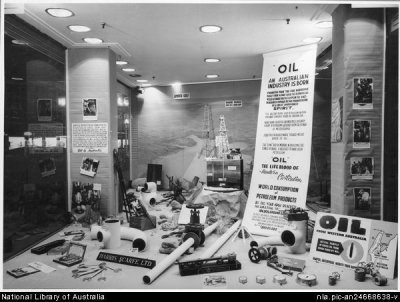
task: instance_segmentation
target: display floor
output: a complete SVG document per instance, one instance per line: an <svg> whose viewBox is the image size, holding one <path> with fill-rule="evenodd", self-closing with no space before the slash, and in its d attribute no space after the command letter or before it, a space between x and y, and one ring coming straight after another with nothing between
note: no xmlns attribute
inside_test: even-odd
<svg viewBox="0 0 400 302"><path fill-rule="evenodd" d="M149 272L148 268L108 262L107 265L112 268L122 268L121 272L115 272L109 269L104 272L105 280L98 280L99 275L89 281L84 281L80 278L74 279L71 272L78 266L66 267L52 261L60 255L33 255L29 250L3 264L3 289L70 289L117 290L196 289L247 290L359 290L371 290L382 291L398 289L398 279L388 279L388 284L382 287L376 286L370 276L363 282L355 281L353 270L333 266L311 260L308 253L300 255L288 254L285 247L278 247L278 256L283 256L306 260L304 273L317 275L317 285L310 287L296 283L297 271L291 276L285 276L287 283L283 285L273 282L274 275L281 275L281 273L266 265L266 260L262 260L258 263L252 263L248 256L250 239L243 240L232 236L226 243L214 256L222 256L235 252L242 269L217 273L188 276L180 277L178 265L174 264L150 284L145 284L142 277ZM100 252L104 252L146 259L155 260L158 265L167 255L158 253L162 240L161 236L171 231L161 231L159 224L157 229L144 231L148 237L148 244L146 250L142 252L133 252L131 246L131 241L121 239L121 246L117 249L103 249L103 243L90 239L90 232L88 228L84 229L86 234L85 238L79 242L87 245L83 264L98 264L102 261L95 260ZM57 269L49 273L40 272L19 278L15 278L6 271L25 266L32 262L40 262ZM193 254L183 256L178 260L185 261L197 259L219 236L215 233L206 238L204 245L196 249ZM329 276L334 272L340 273L340 279L333 287L328 284ZM206 276L223 276L227 282L217 282L222 279L217 277L215 282L205 282ZM55 234L39 245L61 238L59 234ZM66 226L65 231L83 229L78 225ZM239 277L247 277L247 283L239 283ZM256 283L257 278L261 279L265 276L265 284ZM150 213L159 216L160 212Z"/></svg>

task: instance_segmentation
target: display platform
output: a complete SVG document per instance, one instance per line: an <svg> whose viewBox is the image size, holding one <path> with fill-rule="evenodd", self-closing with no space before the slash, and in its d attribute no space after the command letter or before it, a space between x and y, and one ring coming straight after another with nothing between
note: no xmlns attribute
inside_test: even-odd
<svg viewBox="0 0 400 302"><path fill-rule="evenodd" d="M398 279L388 279L387 286L377 286L369 275L364 282L356 282L354 270L342 268L323 263L318 263L309 259L309 253L298 255L288 253L286 247L281 246L277 247L279 256L305 260L305 267L303 273L316 276L316 284L307 285L307 282L297 282L297 276L298 272L294 271L292 276L282 274L278 271L267 266L267 260L262 260L258 263L251 262L248 255L250 247L250 237L244 240L233 235L213 257L223 256L235 252L241 265L239 269L222 272L187 276L182 277L179 272L179 264L173 264L150 284L145 284L143 278L150 270L149 268L106 261L106 265L114 269L122 269L118 272L109 269L89 281L83 281L83 278L73 278L73 271L77 269L78 264L69 267L52 262L61 255L35 255L29 250L3 264L3 289L75 289L122 290L152 290L156 289L165 290L215 289L220 290L310 290L314 291L333 290L354 290L361 291L368 290L381 291L394 290L398 288ZM144 260L154 260L158 265L167 255L158 252L163 240L161 236L171 232L165 231L157 223L157 229L144 231L148 238L147 248L142 253L132 249L132 240L122 240L119 249L103 249L103 243L90 239L90 230L79 225L70 225L61 232L85 229L85 238L78 243L87 245L82 264L97 265L104 261L96 260L100 252L140 258ZM51 267L56 270L48 273L42 271L17 278L10 275L6 271L20 267L24 267L33 262L39 262ZM184 255L179 258L180 262L198 259L210 245L221 236L214 233L207 237L203 245L199 247L190 255ZM335 272L339 273L340 278L335 285L329 285L329 277ZM49 238L37 246L62 238L58 233ZM163 212L159 207L158 211L152 211L151 214L159 216ZM282 284L277 281L286 279L286 284ZM125 222L123 226L129 227Z"/></svg>

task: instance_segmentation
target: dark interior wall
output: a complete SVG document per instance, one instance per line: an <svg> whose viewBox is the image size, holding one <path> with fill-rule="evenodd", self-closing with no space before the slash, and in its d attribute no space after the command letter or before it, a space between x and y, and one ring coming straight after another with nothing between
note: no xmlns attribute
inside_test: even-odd
<svg viewBox="0 0 400 302"><path fill-rule="evenodd" d="M230 146L240 148L244 159L244 188L248 189L250 184L252 163L254 155L260 89L261 81L257 80L245 81L189 85L185 85L177 92L171 87L156 87L146 88L143 94L138 95L133 115L137 121L138 133L138 140L135 144L138 154L138 160L133 168L137 173L137 177L145 177L148 163L163 164L163 183L165 188L168 184L165 174L178 177L184 177L191 181L194 176L199 176L201 181L206 181L206 167L203 155L200 159L198 155L203 144L202 137L205 104L211 105L214 129L218 134L220 115L224 115ZM329 179L330 173L330 106L331 84L330 79L316 79L316 85L313 120L313 155L311 160L310 183L314 192L319 195L319 180ZM238 108L225 108L225 100L242 100L243 106ZM173 93L190 93L190 99L182 100L173 100Z"/></svg>

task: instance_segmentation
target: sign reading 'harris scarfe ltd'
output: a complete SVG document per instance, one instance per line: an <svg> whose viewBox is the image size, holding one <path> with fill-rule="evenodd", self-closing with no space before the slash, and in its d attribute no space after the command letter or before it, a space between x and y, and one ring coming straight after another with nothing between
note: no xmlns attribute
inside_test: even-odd
<svg viewBox="0 0 400 302"><path fill-rule="evenodd" d="M283 217L283 211L295 207L305 207L310 165L315 69L316 45L314 44L271 52L264 55L264 60L259 109L256 141L253 173L243 223L252 234L269 236L278 234L287 226L287 222Z"/></svg>
<svg viewBox="0 0 400 302"><path fill-rule="evenodd" d="M156 261L153 260L134 257L122 255L119 255L110 253L100 252L97 258L97 260L105 261L122 264L133 266L136 266L143 267L151 269L156 266Z"/></svg>

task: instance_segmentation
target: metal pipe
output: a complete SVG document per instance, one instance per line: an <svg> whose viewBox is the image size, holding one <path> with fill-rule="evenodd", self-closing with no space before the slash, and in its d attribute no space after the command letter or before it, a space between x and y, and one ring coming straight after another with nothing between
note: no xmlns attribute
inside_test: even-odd
<svg viewBox="0 0 400 302"><path fill-rule="evenodd" d="M191 247L192 247L195 242L193 238L189 238L185 241L177 248L150 271L143 277L144 284L150 284L169 267L182 255ZM218 226L220 222L217 222L212 225L206 228L203 232L206 237L212 233Z"/></svg>

